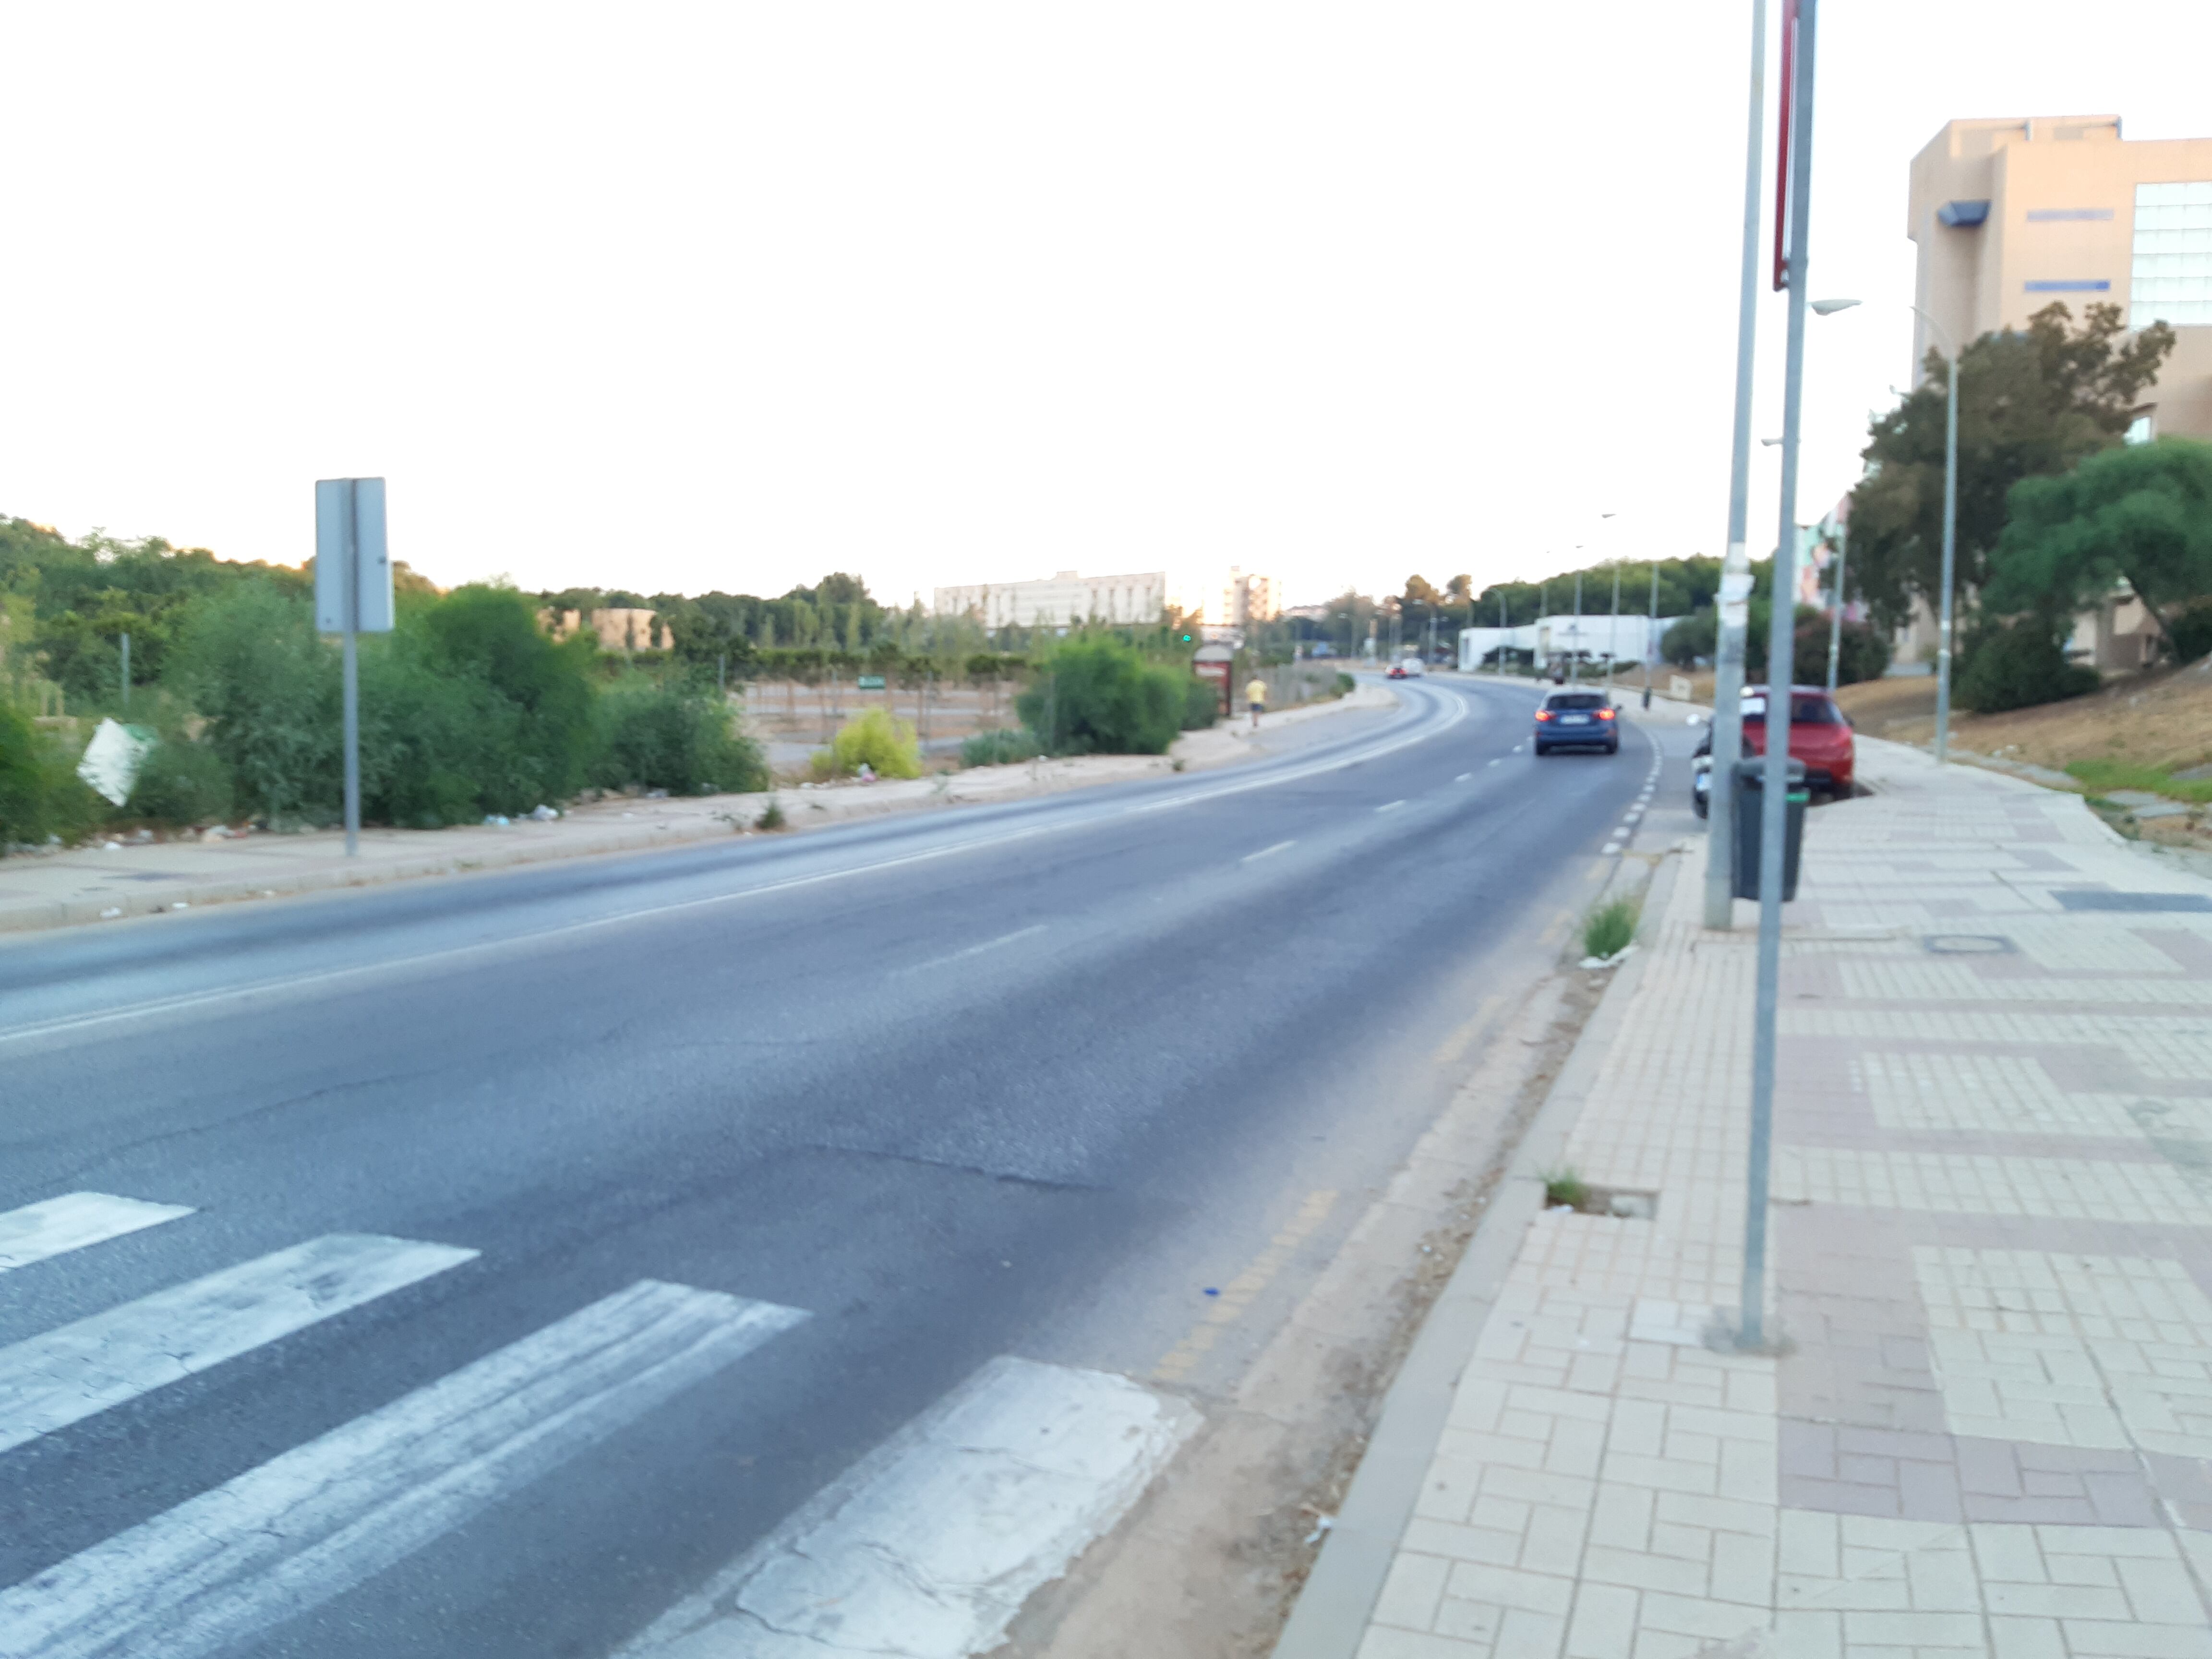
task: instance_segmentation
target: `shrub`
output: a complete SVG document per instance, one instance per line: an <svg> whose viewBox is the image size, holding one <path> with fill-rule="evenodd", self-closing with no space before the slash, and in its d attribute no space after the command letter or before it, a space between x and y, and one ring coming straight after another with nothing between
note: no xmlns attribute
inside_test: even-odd
<svg viewBox="0 0 2212 1659"><path fill-rule="evenodd" d="M1586 920L1583 930L1583 945L1587 956L1601 958L1614 957L1633 942L1637 921L1637 908L1632 901L1623 898L1607 904L1592 912Z"/></svg>
<svg viewBox="0 0 2212 1659"><path fill-rule="evenodd" d="M2187 664L2212 654L2212 599L2199 599L2167 611L2167 647L2176 662Z"/></svg>
<svg viewBox="0 0 2212 1659"><path fill-rule="evenodd" d="M124 816L175 827L198 826L226 821L233 810L234 793L228 769L212 746L177 737L162 737L145 758L122 811Z"/></svg>
<svg viewBox="0 0 2212 1659"><path fill-rule="evenodd" d="M755 827L763 831L779 831L787 828L787 819L776 798L772 796L757 819Z"/></svg>
<svg viewBox="0 0 2212 1659"><path fill-rule="evenodd" d="M920 775L922 769L914 726L894 718L884 708L869 708L843 726L834 737L829 751L835 771L844 775L855 775L865 763L878 777L913 778Z"/></svg>
<svg viewBox="0 0 2212 1659"><path fill-rule="evenodd" d="M1057 649L1035 682L1017 700L1017 711L1025 725L1042 738L1047 752L1057 754L1109 753L1164 754L1178 733L1186 708L1185 676L1175 670L1147 664L1132 647L1106 637L1072 640Z"/></svg>
<svg viewBox="0 0 2212 1659"><path fill-rule="evenodd" d="M0 848L42 845L51 837L72 842L91 830L104 817L108 805L76 776L71 747L10 706L0 702Z"/></svg>
<svg viewBox="0 0 2212 1659"><path fill-rule="evenodd" d="M960 753L963 765L970 767L1012 763L1035 758L1043 751L1034 732L1018 728L1000 728L976 733L963 740Z"/></svg>
<svg viewBox="0 0 2212 1659"><path fill-rule="evenodd" d="M239 808L270 821L329 822L337 815L342 788L339 660L315 635L311 601L258 578L203 597L189 605L164 680L205 719L202 740L220 757L231 780Z"/></svg>
<svg viewBox="0 0 2212 1659"><path fill-rule="evenodd" d="M589 772L592 781L609 788L664 788L681 794L756 790L767 787L767 773L757 744L734 730L726 701L711 689L691 685L677 678L660 680L635 672L616 682L599 696L596 711L598 751Z"/></svg>
<svg viewBox="0 0 2212 1659"><path fill-rule="evenodd" d="M1357 689L1357 684L1353 677L1349 673L1340 672L1335 676L1334 687L1334 696L1340 698L1350 694Z"/></svg>
<svg viewBox="0 0 2212 1659"><path fill-rule="evenodd" d="M1186 683L1184 688L1184 704L1180 723L1182 730L1201 730L1212 727L1221 717L1219 689L1216 683L1193 676Z"/></svg>
<svg viewBox="0 0 2212 1659"><path fill-rule="evenodd" d="M2041 618L2032 616L1980 630L1971 641L1958 681L1958 699L1965 708L1980 713L1994 713L2058 701L2094 690L2100 681L2094 669L2068 662L2053 626Z"/></svg>

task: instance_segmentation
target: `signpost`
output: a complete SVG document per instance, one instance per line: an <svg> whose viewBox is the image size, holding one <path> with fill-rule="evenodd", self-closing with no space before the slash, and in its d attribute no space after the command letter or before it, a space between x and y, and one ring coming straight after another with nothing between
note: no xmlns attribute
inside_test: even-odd
<svg viewBox="0 0 2212 1659"><path fill-rule="evenodd" d="M386 541L385 479L372 477L319 480L316 485L316 610L318 631L339 634L342 638L345 850L348 857L357 856L360 811L356 635L362 632L387 632L393 628L393 587Z"/></svg>
<svg viewBox="0 0 2212 1659"><path fill-rule="evenodd" d="M884 690L886 684L885 677L879 675L861 674L856 679L856 689L862 691Z"/></svg>

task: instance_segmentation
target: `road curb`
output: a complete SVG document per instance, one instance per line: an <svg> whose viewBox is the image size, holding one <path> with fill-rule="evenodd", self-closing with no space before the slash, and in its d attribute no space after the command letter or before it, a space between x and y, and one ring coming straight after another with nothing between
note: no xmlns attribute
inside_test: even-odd
<svg viewBox="0 0 2212 1659"><path fill-rule="evenodd" d="M1333 1527L1273 1651L1274 1659L1351 1659L1360 1645L1449 1413L1459 1381L1513 1265L1525 1232L1543 1204L1545 1170L1555 1168L1651 956L1644 950L1618 969L1526 1133L1458 1266L1429 1313L1386 1395L1382 1413ZM1646 939L1664 910L1682 863L1664 859L1647 886L1641 933Z"/></svg>

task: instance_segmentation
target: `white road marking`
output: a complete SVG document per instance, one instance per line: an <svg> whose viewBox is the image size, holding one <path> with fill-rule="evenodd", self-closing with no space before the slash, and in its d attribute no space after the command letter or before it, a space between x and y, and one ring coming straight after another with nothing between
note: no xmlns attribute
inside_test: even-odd
<svg viewBox="0 0 2212 1659"><path fill-rule="evenodd" d="M0 1213L0 1272L15 1268L193 1213L192 1206L161 1204L94 1192L80 1191L54 1197Z"/></svg>
<svg viewBox="0 0 2212 1659"><path fill-rule="evenodd" d="M1622 851L1622 843L1618 841L1610 841L1603 848L1601 853L1605 855L1615 855Z"/></svg>
<svg viewBox="0 0 2212 1659"><path fill-rule="evenodd" d="M241 999L282 996L319 985L488 954L508 957L520 945L912 866L1133 816L1173 810L1357 766L1440 735L1469 716L1471 704L1449 696L1434 706L1450 708L1432 723L1424 715L1406 735L1345 755L1288 767L1261 775L1000 833L974 836L949 844L711 895L635 908L482 941L374 962L176 995L0 1030L0 1043L67 1034L118 1021L148 1017Z"/></svg>
<svg viewBox="0 0 2212 1659"><path fill-rule="evenodd" d="M1473 775L1471 772L1459 774L1454 781L1460 783L1470 781Z"/></svg>
<svg viewBox="0 0 2212 1659"><path fill-rule="evenodd" d="M77 1659L137 1653L191 1659L226 1649L351 1589L807 1316L799 1310L647 1279L0 1592L0 1651L15 1659Z"/></svg>
<svg viewBox="0 0 2212 1659"><path fill-rule="evenodd" d="M1296 845L1295 840L1285 840L1243 856L1239 862L1248 864L1269 856L1289 848Z"/></svg>
<svg viewBox="0 0 2212 1659"><path fill-rule="evenodd" d="M1493 758L1487 762L1487 765L1492 766L1495 766L1502 763L1498 758Z"/></svg>
<svg viewBox="0 0 2212 1659"><path fill-rule="evenodd" d="M332 1234L156 1293L0 1349L0 1452L31 1440L472 1259L475 1250L375 1236Z"/></svg>
<svg viewBox="0 0 2212 1659"><path fill-rule="evenodd" d="M1394 810L1406 804L1405 800L1401 799L1378 806L1373 810L1379 813Z"/></svg>
<svg viewBox="0 0 2212 1659"><path fill-rule="evenodd" d="M1036 924L924 963L895 971L902 974L915 973L942 967L972 957L997 948L1047 931L1048 924Z"/></svg>
<svg viewBox="0 0 2212 1659"><path fill-rule="evenodd" d="M617 1659L821 1659L896 1654L907 1659L961 1659L994 1649L1029 1595L1062 1574L1085 1547L1119 1522L1199 1424L1192 1407L1115 1376L1004 1358L992 1362L815 1498L738 1560L620 1650Z"/></svg>

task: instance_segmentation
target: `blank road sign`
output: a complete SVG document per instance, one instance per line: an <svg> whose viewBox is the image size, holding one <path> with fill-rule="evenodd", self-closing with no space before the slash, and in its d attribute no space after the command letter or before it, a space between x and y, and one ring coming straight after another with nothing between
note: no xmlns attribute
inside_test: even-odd
<svg viewBox="0 0 2212 1659"><path fill-rule="evenodd" d="M316 486L316 605L318 630L327 633L390 631L393 626L392 580L386 542L385 479L373 478L318 480Z"/></svg>

